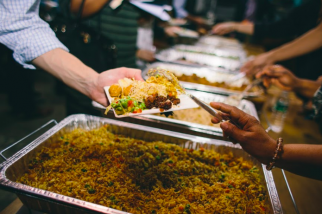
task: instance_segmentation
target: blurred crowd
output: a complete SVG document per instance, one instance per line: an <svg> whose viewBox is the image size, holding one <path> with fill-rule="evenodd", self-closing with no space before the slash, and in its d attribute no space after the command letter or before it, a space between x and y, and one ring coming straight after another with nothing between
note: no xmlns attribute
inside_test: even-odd
<svg viewBox="0 0 322 214"><path fill-rule="evenodd" d="M164 48L179 42L178 33L186 28L196 31L201 35L213 33L237 38L243 42L248 41L262 45L269 49L300 35L315 27L319 11L320 1L312 0L308 3L304 1L234 0L181 0L165 1L159 0L143 4L139 1L79 0L42 0L39 13L41 18L50 24L51 28L55 31L57 36L69 50L75 56L97 72L101 72L112 68L123 67L137 68L144 69L147 63L155 61L155 55L156 48ZM12 51L1 44L0 58L1 62L2 90L8 93L8 99L13 114L23 118L29 118L45 116L51 113L53 109L41 107L41 94L34 90L33 70L26 71L24 67L12 59ZM57 81L56 92L66 96L66 114L85 113L96 115L100 113L93 109L89 98ZM318 77L314 73L319 69L311 69L318 67L321 61L317 59L321 51L318 50L308 56L299 57L293 70L300 77L312 79ZM104 54L105 50L98 50L94 47L83 49L71 38L79 36L74 32L69 32L76 24L87 31L82 40L88 43L94 43L95 37L100 36L100 42L104 41L109 50ZM21 103L29 103L23 110L19 107ZM252 33L246 30L252 25ZM106 59L98 60L102 54ZM166 11L166 15L158 11ZM305 72L308 68L311 72ZM153 8L149 8L152 4Z"/></svg>

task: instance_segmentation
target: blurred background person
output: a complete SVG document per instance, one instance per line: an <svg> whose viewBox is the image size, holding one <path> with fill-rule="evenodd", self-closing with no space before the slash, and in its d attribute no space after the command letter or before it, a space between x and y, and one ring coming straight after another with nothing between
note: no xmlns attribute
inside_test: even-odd
<svg viewBox="0 0 322 214"><path fill-rule="evenodd" d="M214 18L214 13L216 5L217 0L173 0L173 7L175 15L176 18L185 19L197 25L202 26L207 24L207 19L205 18L214 19L211 21L214 21L215 17Z"/></svg>
<svg viewBox="0 0 322 214"><path fill-rule="evenodd" d="M154 53L150 50L138 49L137 44L137 40L139 24L139 19L143 12L135 6L129 3L129 1L124 1L115 8L111 6L108 0L101 1L85 0L82 15L82 24L83 24L93 29L103 36L110 39L115 43L117 50L117 59L115 65L117 67L128 67L135 68L137 67L136 60L138 58L147 61L154 61ZM100 115L101 113L93 108L91 101L76 91L66 88L67 99L66 102L66 108L67 114L86 113L96 115ZM83 0L59 0L60 7L67 18L71 15L75 17L78 13ZM99 69L98 72L102 72Z"/></svg>
<svg viewBox="0 0 322 214"><path fill-rule="evenodd" d="M266 38L282 39L298 37L317 27L321 5L321 0L310 0L297 7L292 10L283 18L275 22L227 22L218 24L214 26L212 31L216 34L223 35L234 31L245 34L252 35L255 40ZM321 73L319 68L322 66L322 61L320 60L322 56L322 48L317 50L296 58L295 65L293 70L296 75L302 78L312 79L313 80L317 78ZM259 62L260 58L270 54L266 54L260 55L258 58L243 67L249 74L254 70L250 67ZM263 66L259 66L260 69Z"/></svg>

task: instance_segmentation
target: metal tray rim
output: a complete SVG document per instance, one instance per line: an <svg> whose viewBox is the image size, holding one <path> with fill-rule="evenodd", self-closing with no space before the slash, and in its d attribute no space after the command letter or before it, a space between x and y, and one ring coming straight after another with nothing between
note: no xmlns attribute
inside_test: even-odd
<svg viewBox="0 0 322 214"><path fill-rule="evenodd" d="M235 145L229 142L220 140L216 140L195 136L154 128L114 120L81 114L73 115L66 118L39 137L8 159L1 165L0 172L0 186L6 189L10 189L17 193L23 193L38 196L38 197L50 199L60 203L76 206L89 210L104 213L113 214L126 214L127 212L116 210L111 208L81 200L44 190L32 187L9 180L5 175L6 169L10 167L15 162L21 158L24 154L21 152L28 152L49 138L66 125L74 120L80 120L90 118L97 119L102 122L115 125L121 125L133 129L147 130L152 132L189 140L194 142L209 143L216 141L216 145L225 145L234 148L241 149L241 145ZM283 213L273 177L272 172L266 170L266 169L262 163L262 167L272 205L273 211L275 213Z"/></svg>

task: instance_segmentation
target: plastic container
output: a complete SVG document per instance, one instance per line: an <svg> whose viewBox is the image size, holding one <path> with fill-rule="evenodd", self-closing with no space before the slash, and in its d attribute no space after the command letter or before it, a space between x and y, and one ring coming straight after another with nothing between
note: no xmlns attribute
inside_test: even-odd
<svg viewBox="0 0 322 214"><path fill-rule="evenodd" d="M283 91L278 98L274 106L273 106L271 118L271 127L273 132L280 133L283 129L284 125L284 121L286 117L289 104L289 94L287 91Z"/></svg>

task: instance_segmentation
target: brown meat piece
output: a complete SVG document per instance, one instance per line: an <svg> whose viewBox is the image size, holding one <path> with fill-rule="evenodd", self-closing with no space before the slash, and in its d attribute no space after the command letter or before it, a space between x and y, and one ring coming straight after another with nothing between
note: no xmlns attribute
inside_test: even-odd
<svg viewBox="0 0 322 214"><path fill-rule="evenodd" d="M162 96L157 96L156 99L155 103L156 101L156 105L158 105L158 103L164 102L168 99L166 97Z"/></svg>
<svg viewBox="0 0 322 214"><path fill-rule="evenodd" d="M167 109L171 109L172 105L171 101L169 100L167 100L167 101L159 103L159 106L158 107L162 109L169 110Z"/></svg>
<svg viewBox="0 0 322 214"><path fill-rule="evenodd" d="M180 99L175 97L176 96L169 96L168 94L167 98L175 105L179 104L180 103Z"/></svg>
<svg viewBox="0 0 322 214"><path fill-rule="evenodd" d="M146 108L149 109L151 109L156 106L155 105L156 96L153 96L151 95L149 96L144 100Z"/></svg>
<svg viewBox="0 0 322 214"><path fill-rule="evenodd" d="M180 104L180 99L178 98L176 98L172 100L173 105L177 105Z"/></svg>

